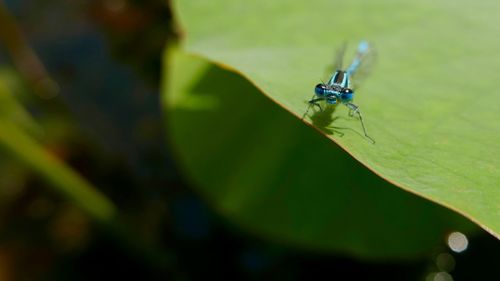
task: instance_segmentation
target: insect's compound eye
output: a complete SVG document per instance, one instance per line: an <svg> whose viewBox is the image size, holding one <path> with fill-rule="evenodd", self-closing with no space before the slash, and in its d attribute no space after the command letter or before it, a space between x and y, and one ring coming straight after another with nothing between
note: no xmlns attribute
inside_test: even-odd
<svg viewBox="0 0 500 281"><path fill-rule="evenodd" d="M315 93L318 95L323 95L325 91L326 87L326 85L322 84L317 84L315 87Z"/></svg>
<svg viewBox="0 0 500 281"><path fill-rule="evenodd" d="M353 91L350 89L344 89L341 94L341 98L345 101L351 101L353 97Z"/></svg>

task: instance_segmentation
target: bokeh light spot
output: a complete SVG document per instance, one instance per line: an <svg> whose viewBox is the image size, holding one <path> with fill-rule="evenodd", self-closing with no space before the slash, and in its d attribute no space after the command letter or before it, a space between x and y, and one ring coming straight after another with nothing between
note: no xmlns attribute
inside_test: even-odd
<svg viewBox="0 0 500 281"><path fill-rule="evenodd" d="M434 275L434 280L432 281L453 281L453 279L451 275L445 272L439 272Z"/></svg>
<svg viewBox="0 0 500 281"><path fill-rule="evenodd" d="M448 237L448 245L452 251L459 253L467 249L468 245L468 240L466 236L462 233L458 232L452 232Z"/></svg>
<svg viewBox="0 0 500 281"><path fill-rule="evenodd" d="M455 266L455 260L453 256L451 254L447 253L440 253L436 258L436 264L439 269L443 271L449 272L453 270Z"/></svg>

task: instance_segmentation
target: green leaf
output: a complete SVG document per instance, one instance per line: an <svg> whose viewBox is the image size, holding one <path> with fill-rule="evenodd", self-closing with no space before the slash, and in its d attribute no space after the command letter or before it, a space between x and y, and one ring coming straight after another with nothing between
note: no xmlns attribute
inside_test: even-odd
<svg viewBox="0 0 500 281"><path fill-rule="evenodd" d="M216 210L251 232L259 234L277 241L323 250L334 250L368 258L386 258L409 257L427 253L442 243L444 234L455 229L471 231L471 224L458 215L444 208L396 188L372 173L324 137L311 131L308 127L258 93L257 89L240 76L212 65L205 60L173 51L170 58L166 56L163 98L167 114L168 132L177 156L186 175Z"/></svg>
<svg viewBox="0 0 500 281"><path fill-rule="evenodd" d="M497 12L500 8L499 1L399 1L389 0L367 1L358 0L346 1L315 0L307 1L263 0L249 1L212 0L208 1L174 1L174 10L184 34L185 49L242 74L270 98L297 117L302 117L314 86L321 79L328 79L323 73L333 60L334 50L348 40L351 58L357 42L364 39L374 43L378 56L371 74L356 93L355 102L362 110L368 131L377 142L374 146L360 136L361 129L358 119L348 118L345 106L337 106L330 121L317 128L361 163L383 178L408 191L438 203L464 215L497 237L500 233L500 125L500 111L496 109L500 101L500 90L496 80L500 69L500 38L497 31L500 21ZM341 171L327 172L318 167L318 175L336 178L346 175ZM349 128L342 136L327 128L331 126ZM310 148L311 153L325 153L327 149ZM282 131L274 131L273 137L279 137ZM384 192L388 187L380 187L376 192ZM256 116L261 109L251 108ZM240 104L239 108L247 108L248 104ZM240 93L236 91L234 98L239 99ZM309 117L304 122L312 123Z"/></svg>

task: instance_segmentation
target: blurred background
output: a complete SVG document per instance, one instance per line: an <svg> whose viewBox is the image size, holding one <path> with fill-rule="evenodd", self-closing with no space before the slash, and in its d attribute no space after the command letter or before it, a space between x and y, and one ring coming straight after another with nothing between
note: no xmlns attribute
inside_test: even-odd
<svg viewBox="0 0 500 281"><path fill-rule="evenodd" d="M166 44L178 40L168 5L162 0L106 0L100 1L64 0L2 0L0 4L0 280L203 280L207 279L254 280L309 280L325 276L331 280L500 280L500 245L497 240L483 231L471 237L456 232L442 237L442 244L421 257L402 260L369 260L332 253L315 251L269 241L262 237L247 233L219 215L198 195L181 174L169 147L159 100L162 51ZM81 200L70 200L72 192L64 189L66 182L82 188L75 191ZM87 192L93 186L99 187L99 192Z"/></svg>

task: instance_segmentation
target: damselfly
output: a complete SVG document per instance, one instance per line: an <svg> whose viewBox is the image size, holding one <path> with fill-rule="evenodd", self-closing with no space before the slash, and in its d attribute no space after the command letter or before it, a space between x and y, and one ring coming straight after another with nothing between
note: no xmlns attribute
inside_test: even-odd
<svg viewBox="0 0 500 281"><path fill-rule="evenodd" d="M367 133L359 106L352 103L354 95L354 91L351 84L351 78L355 76L363 62L369 53L371 53L371 47L366 41L362 41L359 45L355 57L346 70L342 70L342 60L345 47L339 52L336 65L337 69L333 74L327 83L320 83L315 86L315 93L312 98L308 101L309 105L305 115L306 115L309 110L310 106L317 106L321 111L322 109L320 102L324 101L328 105L334 105L338 103L342 103L349 108L349 114L352 118L356 113L360 120L364 134L372 143L376 143Z"/></svg>

